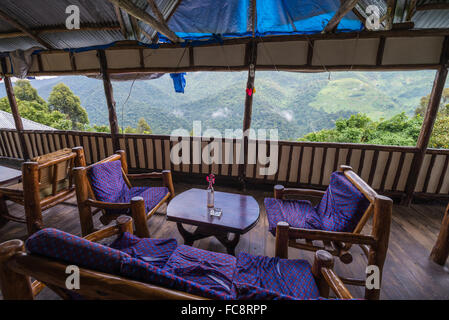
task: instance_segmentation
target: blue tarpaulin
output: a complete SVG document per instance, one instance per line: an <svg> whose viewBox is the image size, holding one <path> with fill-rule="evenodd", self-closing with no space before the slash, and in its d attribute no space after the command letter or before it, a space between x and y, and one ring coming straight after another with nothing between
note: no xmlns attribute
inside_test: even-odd
<svg viewBox="0 0 449 320"><path fill-rule="evenodd" d="M175 32L178 36L186 40L199 40L215 38L243 37L252 36L251 0L229 0L225 1L207 0L183 0L177 8L168 23L169 28ZM256 0L256 19L255 36L260 37L268 35L311 34L320 33L338 9L340 5L340 0ZM341 21L336 32L342 32L361 31L363 25L351 10ZM162 34L159 39L168 41Z"/></svg>
<svg viewBox="0 0 449 320"><path fill-rule="evenodd" d="M186 73L171 73L170 75L173 80L174 88L175 88L175 92L180 93L184 93L184 89L186 85L186 82L185 77Z"/></svg>

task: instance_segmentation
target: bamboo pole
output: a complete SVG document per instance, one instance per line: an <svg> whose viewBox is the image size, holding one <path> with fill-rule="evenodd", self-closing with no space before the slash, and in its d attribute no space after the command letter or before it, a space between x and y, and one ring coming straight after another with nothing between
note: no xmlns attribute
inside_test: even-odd
<svg viewBox="0 0 449 320"><path fill-rule="evenodd" d="M119 137L119 129L117 117L116 112L116 103L113 96L113 89L108 71L106 55L104 50L98 50L98 55L100 62L100 69L103 80L104 88L107 104L109 114L109 118L111 134L114 150L120 150Z"/></svg>

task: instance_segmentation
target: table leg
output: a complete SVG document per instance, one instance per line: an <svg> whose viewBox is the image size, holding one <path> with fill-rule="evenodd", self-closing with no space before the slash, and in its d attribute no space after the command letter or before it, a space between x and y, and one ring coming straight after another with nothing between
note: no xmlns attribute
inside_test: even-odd
<svg viewBox="0 0 449 320"><path fill-rule="evenodd" d="M215 235L215 236L219 241L221 243L226 247L227 253L235 256L235 249L239 241L240 237L240 235L235 233L233 239L229 240L228 234L223 234L225 235Z"/></svg>
<svg viewBox="0 0 449 320"><path fill-rule="evenodd" d="M183 238L184 240L184 244L189 246L193 245L194 241L202 239L209 236L211 235L201 233L198 228L192 233L184 229L184 226L183 228L182 223L177 223L177 227L179 232Z"/></svg>

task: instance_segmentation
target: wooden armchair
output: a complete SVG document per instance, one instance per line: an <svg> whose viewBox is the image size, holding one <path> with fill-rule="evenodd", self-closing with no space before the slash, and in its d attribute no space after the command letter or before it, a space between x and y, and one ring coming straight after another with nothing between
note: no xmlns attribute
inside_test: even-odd
<svg viewBox="0 0 449 320"><path fill-rule="evenodd" d="M42 290L46 286L64 299L73 299L73 292L79 297L87 299L117 300L158 299L196 300L205 298L197 295L130 279L119 275L111 274L80 267L80 288L70 292L66 287L66 280L68 276L66 272L69 263L26 252L23 241L19 240L11 240L0 244L0 286L4 300L30 300L35 298ZM330 289L334 292L337 298L344 299L352 299L351 295L342 282L333 271L333 257L328 252L318 251L315 256L312 272L320 293L320 297L328 297ZM133 227L132 218L128 216L120 216L114 225L92 233L83 238L93 242L97 242L126 232L133 233ZM276 254L283 255L285 250L279 243ZM31 282L31 278L37 279Z"/></svg>
<svg viewBox="0 0 449 320"><path fill-rule="evenodd" d="M128 168L125 151L119 150L113 155L87 167L85 162L73 170L74 174L78 207L79 211L82 235L85 236L95 231L93 223L93 215L101 211L104 214L100 220L105 225L118 216L124 214L130 214L133 218L135 225L136 234L140 237L150 237L147 221L158 209L162 204L167 203L174 197L175 193L170 170L165 170L161 172L157 172L138 174L128 174ZM121 165L121 174L119 171L120 180L126 184L126 192L130 194L129 198L121 198L121 202L115 201L105 201L98 198L102 188L109 188L114 193L115 184L108 183L107 179L101 182L100 186L93 187L92 170L100 165L110 164L116 161L120 161ZM145 189L141 187L133 188L130 180L145 179L158 179L162 180L165 187L162 195L160 195L156 204L150 204L147 200L143 192L137 196L133 196L133 190L140 189ZM72 150L82 157L84 151L80 148L76 148ZM146 190L154 190L158 188L145 187Z"/></svg>
<svg viewBox="0 0 449 320"><path fill-rule="evenodd" d="M28 236L42 228L42 212L71 198L75 193L72 176L72 168L77 165L85 161L81 154L77 154L66 148L52 153L37 157L28 162L22 163L22 182L5 187L0 187L0 210L1 218L6 222L10 220L27 224ZM25 209L25 219L11 215L7 210L6 199L23 205Z"/></svg>
<svg viewBox="0 0 449 320"><path fill-rule="evenodd" d="M305 228L297 228L289 226L287 222L279 222L276 229L276 247L281 257L285 257L287 253L287 246L310 251L325 250L338 257L343 263L348 264L353 260L350 250L353 245L360 246L367 259L367 265L373 265L378 267L381 277L383 267L387 253L392 213L392 199L379 195L368 185L348 166L341 166L340 170L344 175L366 198L370 202L353 230L348 232L339 232ZM274 195L276 199L282 199L286 196L290 195L299 196L323 196L326 192L317 190L285 188L277 184L274 189ZM365 288L365 299L378 299L380 294L380 289L370 289ZM352 279L340 277L343 282L352 285L366 286L366 279ZM368 220L374 213L371 234L367 235L361 233Z"/></svg>

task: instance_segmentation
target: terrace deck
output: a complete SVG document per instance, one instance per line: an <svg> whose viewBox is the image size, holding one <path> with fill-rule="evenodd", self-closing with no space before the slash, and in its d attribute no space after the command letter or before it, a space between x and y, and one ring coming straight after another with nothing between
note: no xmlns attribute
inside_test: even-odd
<svg viewBox="0 0 449 320"><path fill-rule="evenodd" d="M409 207L394 205L393 218L388 255L385 267L381 299L449 299L449 262L443 267L436 264L429 260L429 255L438 233L444 211L445 205L437 202L414 204ZM274 238L267 230L267 221L266 214L263 204L263 199L272 195L270 191L248 190L244 193L254 196L259 203L261 211L260 221L251 231L242 236L236 250L237 254L242 251L258 255L274 256ZM63 204L50 209L44 213L44 224L77 235L81 235L77 207ZM151 237L160 238L174 237L182 244L182 238L178 232L175 223L166 221L163 207L157 215L149 220ZM354 262L348 266L336 260L336 270L346 277L353 277L363 273L365 264L360 248L353 248ZM26 225L10 222L0 229L0 242L15 238L25 239L26 235ZM225 252L225 248L213 237L194 242L194 247L220 252ZM290 258L303 258L311 260L311 253L290 248ZM177 194L192 187L205 187L178 183L174 186ZM44 289L39 298L50 299L58 299L49 289ZM9 207L12 214L17 215L23 214L23 208L11 203ZM349 286L350 291L357 297L363 297L362 288ZM216 190L239 193L236 189L216 187ZM95 220L95 227L102 227L96 215ZM75 203L74 197L70 202Z"/></svg>

